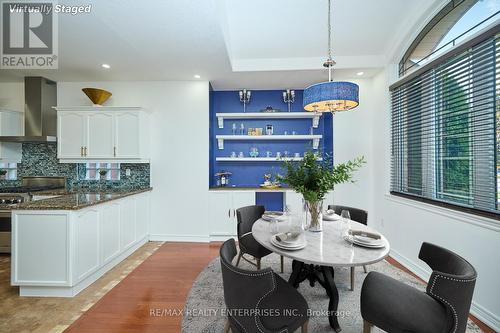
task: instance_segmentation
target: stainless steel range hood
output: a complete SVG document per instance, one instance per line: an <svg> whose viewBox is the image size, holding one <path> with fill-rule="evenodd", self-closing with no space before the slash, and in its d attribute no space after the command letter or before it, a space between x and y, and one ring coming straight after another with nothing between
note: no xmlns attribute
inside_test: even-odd
<svg viewBox="0 0 500 333"><path fill-rule="evenodd" d="M56 137L57 129L57 118L56 111L52 108L57 105L57 87L56 82L51 81L42 77L25 77L25 91L24 136L0 136L0 142L53 142L57 141Z"/></svg>

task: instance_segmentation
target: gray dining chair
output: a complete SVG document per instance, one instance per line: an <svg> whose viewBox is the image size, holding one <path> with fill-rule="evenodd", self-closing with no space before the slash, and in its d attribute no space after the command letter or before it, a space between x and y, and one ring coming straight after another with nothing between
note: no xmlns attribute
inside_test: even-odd
<svg viewBox="0 0 500 333"><path fill-rule="evenodd" d="M238 244L240 249L236 265L237 267L239 264L241 259L243 259L249 263L257 267L257 269L261 269L261 258L273 253L261 245L255 240L252 234L252 227L255 222L261 218L265 211L264 206L254 205L240 208L236 210L237 220L238 223L237 228ZM244 254L248 254L254 257L257 263L253 262L244 257ZM281 270L282 274L284 270L284 261L283 256L280 256Z"/></svg>
<svg viewBox="0 0 500 333"><path fill-rule="evenodd" d="M367 225L368 215L368 211L352 207L337 205L329 205L327 209L332 210L336 213L334 214L340 215L343 210L349 211L350 216L352 220L362 224ZM350 279L351 284L350 288L353 292L355 284L355 267L350 267ZM363 265L364 272L367 273L367 269L366 265Z"/></svg>
<svg viewBox="0 0 500 333"><path fill-rule="evenodd" d="M463 258L453 252L439 246L424 242L420 248L419 258L430 266L433 271L431 275L425 293L402 282L377 272L370 272L365 279L361 291L361 312L364 322L364 333L369 333L373 325L387 332L396 333L410 332L419 333L429 332L460 333L465 333L477 274L473 266Z"/></svg>
<svg viewBox="0 0 500 333"><path fill-rule="evenodd" d="M244 270L235 266L231 263L236 255L236 247L234 239L229 239L220 247L220 258L225 302L228 314L224 332L228 333L230 329L233 333L268 332L294 332L300 327L302 333L307 333L308 319L308 304L302 295L291 285L275 273L269 267L259 271Z"/></svg>

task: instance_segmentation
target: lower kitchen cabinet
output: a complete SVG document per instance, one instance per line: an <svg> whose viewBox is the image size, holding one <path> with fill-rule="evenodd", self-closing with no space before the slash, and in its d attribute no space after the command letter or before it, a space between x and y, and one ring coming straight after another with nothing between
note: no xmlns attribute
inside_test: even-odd
<svg viewBox="0 0 500 333"><path fill-rule="evenodd" d="M20 286L20 296L31 296L73 297L100 277L148 241L149 227L149 192L144 192L76 210L15 210L12 214L12 266L11 279L12 285Z"/></svg>
<svg viewBox="0 0 500 333"><path fill-rule="evenodd" d="M210 240L223 240L237 236L237 224L236 211L238 208L255 204L255 192L251 191L209 191L209 220Z"/></svg>

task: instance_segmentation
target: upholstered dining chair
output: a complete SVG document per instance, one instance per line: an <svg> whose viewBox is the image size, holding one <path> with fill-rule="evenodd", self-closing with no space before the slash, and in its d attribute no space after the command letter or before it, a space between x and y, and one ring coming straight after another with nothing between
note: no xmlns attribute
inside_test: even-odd
<svg viewBox="0 0 500 333"><path fill-rule="evenodd" d="M240 249L236 265L237 267L242 258L259 269L261 269L261 259L273 252L260 245L255 239L252 234L252 227L255 222L262 217L265 211L264 206L256 205L239 208L236 210L237 218L237 232L239 249ZM253 262L244 257L244 254L248 254L252 256L256 259L256 263ZM281 271L283 274L284 264L283 256L281 256Z"/></svg>
<svg viewBox="0 0 500 333"><path fill-rule="evenodd" d="M337 205L329 205L327 209L332 210L336 213L334 214L340 215L343 210L349 211L350 216L352 220L362 224L367 225L368 216L368 212L364 210L352 207ZM351 291L355 290L354 289L355 281L355 267L350 268ZM363 265L364 272L367 273L367 269L366 265Z"/></svg>
<svg viewBox="0 0 500 333"><path fill-rule="evenodd" d="M236 254L236 247L234 239L229 239L220 247L220 256L224 293L224 298L228 314L224 332L240 333L255 332L293 332L300 327L302 333L307 333L308 317L308 304L301 294L292 286L269 268L258 271L245 270L234 266L232 262Z"/></svg>
<svg viewBox="0 0 500 333"><path fill-rule="evenodd" d="M364 333L370 332L372 326L376 326L387 332L412 332L417 333L426 332L461 333L465 332L477 274L473 266L462 257L444 248L424 242L420 248L419 258L429 265L433 271L430 277L426 292L422 292L406 284L377 272L370 272L364 280L361 293L361 313L364 320Z"/></svg>

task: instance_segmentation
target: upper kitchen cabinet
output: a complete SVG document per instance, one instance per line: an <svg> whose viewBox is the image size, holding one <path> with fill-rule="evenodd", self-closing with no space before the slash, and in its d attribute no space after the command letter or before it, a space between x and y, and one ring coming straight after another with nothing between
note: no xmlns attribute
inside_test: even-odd
<svg viewBox="0 0 500 333"><path fill-rule="evenodd" d="M57 107L58 123L58 157L61 162L111 161L116 162L149 163L149 114L141 108L137 107Z"/></svg>
<svg viewBox="0 0 500 333"><path fill-rule="evenodd" d="M3 109L0 109L0 136L21 136L24 134L23 127L23 113L21 112ZM21 143L5 142L0 142L0 163L17 163L21 161L22 153L22 147Z"/></svg>

